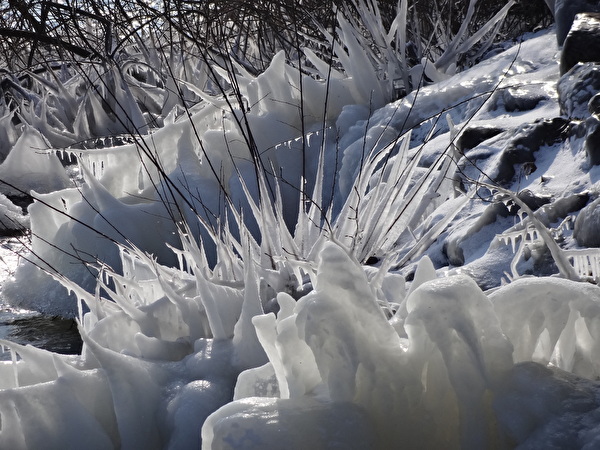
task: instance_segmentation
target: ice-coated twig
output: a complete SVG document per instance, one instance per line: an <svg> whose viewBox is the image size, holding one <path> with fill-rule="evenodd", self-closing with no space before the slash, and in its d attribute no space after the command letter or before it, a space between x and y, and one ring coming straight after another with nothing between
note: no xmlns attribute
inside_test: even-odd
<svg viewBox="0 0 600 450"><path fill-rule="evenodd" d="M574 281L581 281L581 278L570 262L563 250L559 247L552 235L550 230L538 219L526 203L521 200L517 194L507 189L480 181L479 184L484 186L493 191L497 191L509 197L511 201L521 208L527 215L534 229L526 233L536 232L541 239L547 246L559 270L561 276ZM507 239L514 239L514 236L507 236Z"/></svg>

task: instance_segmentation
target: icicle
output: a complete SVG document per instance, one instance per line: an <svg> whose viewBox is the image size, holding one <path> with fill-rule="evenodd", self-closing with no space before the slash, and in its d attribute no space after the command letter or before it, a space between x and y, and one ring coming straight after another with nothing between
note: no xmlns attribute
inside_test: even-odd
<svg viewBox="0 0 600 450"><path fill-rule="evenodd" d="M581 270L580 265L579 258L578 256L574 256L570 259L572 259L572 264L575 270L578 274L581 274Z"/></svg>
<svg viewBox="0 0 600 450"><path fill-rule="evenodd" d="M507 237L507 238L510 242L513 254L516 250L516 238L512 236Z"/></svg>
<svg viewBox="0 0 600 450"><path fill-rule="evenodd" d="M185 270L184 265L183 255L179 252L177 252L175 253L177 258L178 264L179 269L183 271Z"/></svg>
<svg viewBox="0 0 600 450"><path fill-rule="evenodd" d="M77 296L77 301L78 315L78 319L80 324L83 324L83 301L81 297L79 296Z"/></svg>
<svg viewBox="0 0 600 450"><path fill-rule="evenodd" d="M11 354L11 358L13 370L14 381L15 387L19 387L19 380L17 362L17 355L14 349L10 349Z"/></svg>

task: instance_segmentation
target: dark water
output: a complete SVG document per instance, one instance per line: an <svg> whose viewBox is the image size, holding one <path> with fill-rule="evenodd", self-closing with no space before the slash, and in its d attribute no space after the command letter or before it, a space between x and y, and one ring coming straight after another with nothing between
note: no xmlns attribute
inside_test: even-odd
<svg viewBox="0 0 600 450"><path fill-rule="evenodd" d="M46 316L36 312L27 310L14 308L4 302L0 296L0 338L24 345L28 344L54 352L65 354L80 354L82 345L81 340L74 320ZM26 245L20 237L2 237L0 241L0 285L12 275L19 262L20 256L26 249ZM11 360L10 351L3 352L0 348L0 360Z"/></svg>
<svg viewBox="0 0 600 450"><path fill-rule="evenodd" d="M75 321L71 319L53 318L29 311L17 310L4 306L0 312L0 336L4 339L24 345L28 344L54 352L65 354L77 354L81 352L82 345ZM0 360L11 360L10 352L0 352Z"/></svg>

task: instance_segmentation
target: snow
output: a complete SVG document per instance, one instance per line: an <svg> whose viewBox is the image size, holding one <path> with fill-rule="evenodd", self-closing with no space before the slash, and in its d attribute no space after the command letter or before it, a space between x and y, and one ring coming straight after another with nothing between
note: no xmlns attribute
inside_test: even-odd
<svg viewBox="0 0 600 450"><path fill-rule="evenodd" d="M600 440L600 367L596 357L600 340L600 287L588 282L598 278L598 251L580 247L567 224L585 221L593 229L595 202L599 169L588 164L581 134L564 132L557 100L558 56L554 33L546 30L471 68L386 105L383 86L372 97L364 86L375 75L353 59L359 43L348 40L349 77L335 72L326 117L322 117L326 84L306 75L302 80L280 53L258 78L239 70L248 128L238 126L244 105L224 113L225 98L210 95L191 111L191 119L164 118L164 126L129 144L90 151L72 148L64 153L78 159L83 184L73 187L53 153L40 154L32 149L49 147L40 134L27 127L0 169L30 183L36 200L29 208L34 264L22 264L2 292L13 304L77 318L84 345L81 355L64 356L2 340L14 355L13 361L0 362L0 448L393 448L511 448L594 447ZM501 131L461 154L454 146L466 127L492 124ZM25 226L27 219L3 196L0 209ZM301 83L306 96L305 123L298 116ZM126 86L120 92L133 120L140 120L133 109ZM502 185L492 183L491 176L511 172ZM521 150L535 161L509 160ZM255 160L249 130L263 159ZM308 51L316 69L327 66ZM51 164L33 162L38 156Z"/></svg>

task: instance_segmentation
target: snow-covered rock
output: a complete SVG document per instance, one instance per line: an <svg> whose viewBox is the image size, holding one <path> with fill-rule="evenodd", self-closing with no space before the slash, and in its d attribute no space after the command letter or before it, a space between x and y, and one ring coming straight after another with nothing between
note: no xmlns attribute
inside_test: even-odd
<svg viewBox="0 0 600 450"><path fill-rule="evenodd" d="M561 113L571 119L584 119L590 116L588 105L589 101L600 91L600 64L589 63L576 64L570 71L561 77L558 83L557 88Z"/></svg>
<svg viewBox="0 0 600 450"><path fill-rule="evenodd" d="M584 207L578 215L575 222L573 236L581 247L600 247L600 197Z"/></svg>
<svg viewBox="0 0 600 450"><path fill-rule="evenodd" d="M600 62L600 13L580 13L575 16L573 24L565 40L561 54L560 73L564 74L570 70L573 66L579 62Z"/></svg>
<svg viewBox="0 0 600 450"><path fill-rule="evenodd" d="M589 12L600 12L600 6L597 1L591 0L555 0L554 5L554 14L556 25L556 34L558 45L562 46L573 23L574 18L578 13Z"/></svg>

